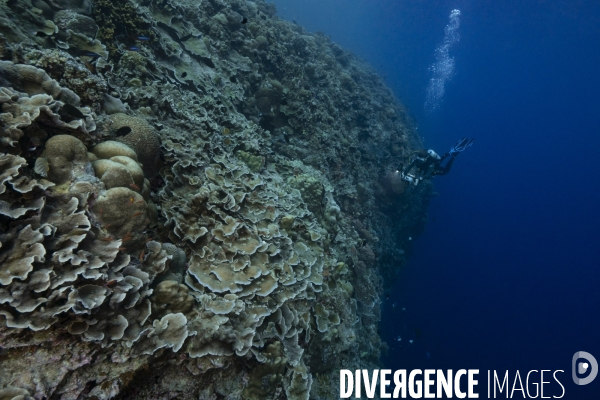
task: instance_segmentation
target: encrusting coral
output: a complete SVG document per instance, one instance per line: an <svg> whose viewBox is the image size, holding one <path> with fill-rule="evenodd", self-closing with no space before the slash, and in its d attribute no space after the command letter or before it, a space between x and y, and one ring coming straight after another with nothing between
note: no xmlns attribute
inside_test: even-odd
<svg viewBox="0 0 600 400"><path fill-rule="evenodd" d="M381 178L420 145L403 110L371 69L322 35L311 35L298 26L276 19L274 6L265 2L158 0L114 2L20 0L0 3L0 344L0 398L218 398L335 398L338 394L334 376L339 368L377 368L382 342L377 330L383 286L390 283L405 259L401 249L422 225L430 186L388 190Z"/></svg>

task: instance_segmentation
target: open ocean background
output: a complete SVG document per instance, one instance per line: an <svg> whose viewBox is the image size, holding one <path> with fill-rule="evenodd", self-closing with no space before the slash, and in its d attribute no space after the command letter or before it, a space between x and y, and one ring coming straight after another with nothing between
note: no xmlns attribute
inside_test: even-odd
<svg viewBox="0 0 600 400"><path fill-rule="evenodd" d="M275 0L279 15L312 31L321 31L374 66L413 116L426 146L443 155L460 137L476 137L476 144L458 157L449 176L435 178L436 193L429 210L429 222L423 235L415 239L411 259L383 308L381 333L391 348L383 361L389 369L459 368L480 369L479 398L486 398L486 370L510 371L510 385L517 369L524 375L531 369L565 370L557 376L566 388L565 399L600 399L600 377L587 386L576 386L571 379L571 358L576 351L586 351L600 358L600 1L476 0ZM436 111L427 114L423 106L436 48L442 41L451 10L460 9L460 40L449 50L456 63L453 77L446 84L442 103ZM545 396L561 395L558 384L545 385ZM550 373L545 380L553 381Z"/></svg>

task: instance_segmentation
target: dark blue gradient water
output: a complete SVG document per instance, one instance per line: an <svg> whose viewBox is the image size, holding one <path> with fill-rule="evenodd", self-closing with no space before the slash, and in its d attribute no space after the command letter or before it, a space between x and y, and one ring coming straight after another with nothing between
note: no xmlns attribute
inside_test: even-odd
<svg viewBox="0 0 600 400"><path fill-rule="evenodd" d="M279 14L314 31L322 31L375 66L416 119L425 144L443 153L462 136L476 137L476 144L458 157L450 175L435 178L436 196L429 210L430 219L424 234L416 239L412 258L395 285L391 300L384 304L381 333L391 347L383 360L388 368L474 368L525 373L532 369L565 370L558 377L566 388L566 399L600 399L600 377L587 386L576 386L571 379L571 356L581 349L600 358L600 87L600 3L596 1L425 1L407 0L293 1L277 0ZM452 8L461 9L460 41L450 50L456 64L455 74L447 86L441 108L430 115L422 110L429 70ZM553 388L544 395L560 395L560 389ZM479 388L486 388L483 373Z"/></svg>

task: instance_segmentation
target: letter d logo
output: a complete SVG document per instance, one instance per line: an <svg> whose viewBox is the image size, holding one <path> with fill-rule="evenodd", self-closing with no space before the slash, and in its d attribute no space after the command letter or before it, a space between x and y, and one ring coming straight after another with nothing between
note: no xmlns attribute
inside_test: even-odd
<svg viewBox="0 0 600 400"><path fill-rule="evenodd" d="M590 383L594 380L598 373L598 364L596 360L590 353L584 351L580 351L575 353L572 359L572 377L575 384L580 385L586 385ZM591 365L591 370L588 376L584 378L578 378L576 374L583 374L587 372ZM585 359L587 362L576 363L581 358Z"/></svg>

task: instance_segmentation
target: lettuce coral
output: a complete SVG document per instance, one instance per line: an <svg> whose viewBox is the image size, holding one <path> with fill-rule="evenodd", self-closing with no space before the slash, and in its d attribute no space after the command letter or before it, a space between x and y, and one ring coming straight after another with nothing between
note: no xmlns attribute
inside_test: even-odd
<svg viewBox="0 0 600 400"><path fill-rule="evenodd" d="M379 177L402 160L419 143L402 108L370 69L322 35L314 35L276 18L274 6L265 2L161 0L118 2L96 1L89 15L89 1L15 1L0 3L4 37L0 37L0 286L1 395L78 398L212 398L226 392L231 398L286 397L290 399L331 398L337 393L331 375L340 368L376 368L382 343L377 330L384 273L390 277L404 261L394 242L421 222L428 185L404 192L400 207L397 194L379 198Z"/></svg>

